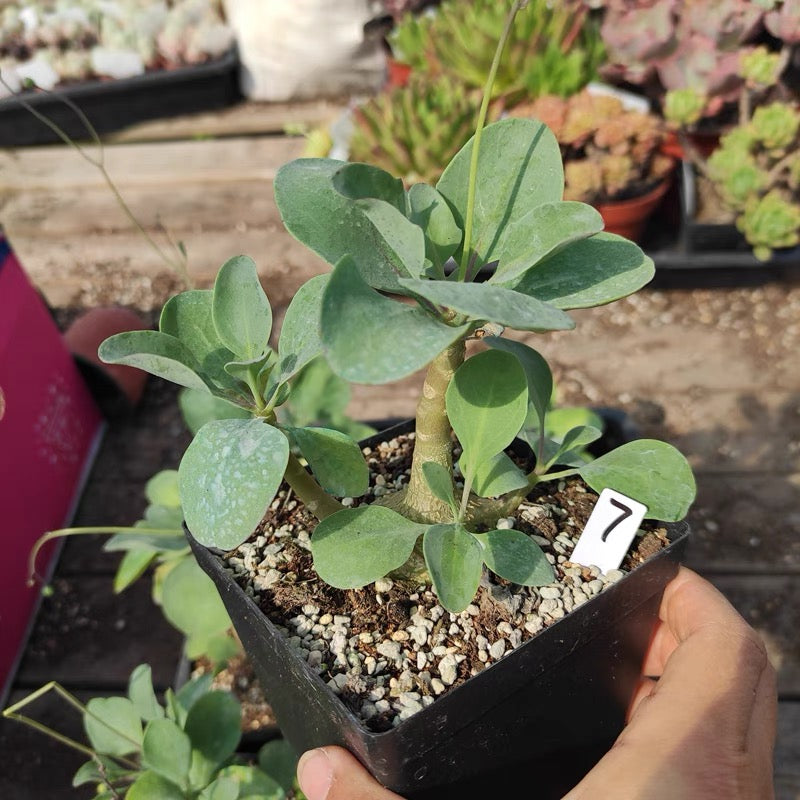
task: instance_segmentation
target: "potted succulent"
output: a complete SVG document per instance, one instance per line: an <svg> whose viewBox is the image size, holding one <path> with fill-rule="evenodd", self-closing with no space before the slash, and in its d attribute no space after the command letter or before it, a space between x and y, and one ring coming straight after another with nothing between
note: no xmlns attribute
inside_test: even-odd
<svg viewBox="0 0 800 800"><path fill-rule="evenodd" d="M662 152L668 130L660 118L647 112L626 108L617 96L586 89L568 98L548 96L516 108L510 113L542 119L557 136L564 162L565 180L565 199L593 204L602 215L606 230L638 240L649 217L655 210L669 187L675 160Z"/></svg>
<svg viewBox="0 0 800 800"><path fill-rule="evenodd" d="M635 291L653 278L653 264L635 244L602 231L602 218L592 207L564 199L559 142L543 123L509 118L485 127L496 57L473 138L452 160L435 187L420 183L406 190L400 180L373 166L320 159L302 159L281 167L274 182L277 202L287 228L334 266L301 287L288 309L275 351L269 345L273 317L252 261L240 255L222 266L213 289L184 292L165 304L159 330L119 334L103 343L100 356L108 362L132 364L250 410L252 419L212 420L199 430L178 468L181 503L196 558L216 583L289 741L299 750L329 742L352 748L381 781L409 797L466 796L499 769L538 758L540 768L561 761L562 771L541 780L542 796L552 796L574 782L620 731L664 585L673 573L687 528L670 522L683 518L695 494L694 480L685 459L669 444L638 440L589 462L574 453L600 434L590 426L575 427L557 444L546 436L552 377L544 359L528 345L501 335L505 327L534 332L572 328L568 310L609 302ZM281 424L276 411L291 393L290 377L321 351L339 376L354 382L383 383L428 368L415 423L358 445L340 432ZM644 504L647 516L664 521L642 533L628 574L568 562L574 541L598 490L613 488ZM474 282L480 268L496 261L490 281ZM594 712L577 728L572 719L589 704ZM507 450L520 430L530 446ZM570 501L579 519L567 521Z"/></svg>
<svg viewBox="0 0 800 800"><path fill-rule="evenodd" d="M690 218L685 221L689 245L702 248L702 241L722 244L731 249L744 246L742 235L758 261L769 261L775 251L794 247L800 243L800 109L796 102L775 101L756 105L776 84L783 66L781 57L762 48L757 48L741 57L739 72L745 85L740 101L738 124L722 136L719 147L706 159L685 137L685 131L697 120L707 98L689 89L667 94L667 118L677 126L684 138L684 148L695 170L684 169L689 217L697 215L699 223ZM698 208L702 199L704 207Z"/></svg>

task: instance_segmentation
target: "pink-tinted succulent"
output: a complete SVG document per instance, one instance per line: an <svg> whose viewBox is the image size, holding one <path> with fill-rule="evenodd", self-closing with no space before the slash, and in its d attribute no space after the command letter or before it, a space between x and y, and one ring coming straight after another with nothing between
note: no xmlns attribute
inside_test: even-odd
<svg viewBox="0 0 800 800"><path fill-rule="evenodd" d="M795 44L800 43L800 0L777 0L772 8L765 16L765 24L770 33L782 40L787 44Z"/></svg>

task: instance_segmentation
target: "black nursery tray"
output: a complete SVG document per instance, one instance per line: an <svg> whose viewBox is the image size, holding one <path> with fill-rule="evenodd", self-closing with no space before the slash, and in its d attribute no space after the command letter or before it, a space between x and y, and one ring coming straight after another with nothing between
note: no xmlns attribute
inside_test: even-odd
<svg viewBox="0 0 800 800"><path fill-rule="evenodd" d="M656 276L651 286L662 288L695 287L724 287L758 285L773 281L800 277L800 247L775 252L769 262L758 261L742 235L733 224L717 224L699 223L695 221L695 185L692 165L685 162L681 164L679 186L672 199L677 208L670 209L663 206L651 222L643 246L656 264Z"/></svg>
<svg viewBox="0 0 800 800"><path fill-rule="evenodd" d="M138 122L221 108L235 103L241 99L238 83L239 59L234 48L221 58L204 64L150 72L140 76L110 81L95 81L66 86L47 93L32 91L19 95L37 111L56 124L75 140L86 140L91 136L74 111L63 99L68 99L80 108L99 134L106 134ZM0 147L52 144L60 141L57 134L25 108L13 97L0 100Z"/></svg>

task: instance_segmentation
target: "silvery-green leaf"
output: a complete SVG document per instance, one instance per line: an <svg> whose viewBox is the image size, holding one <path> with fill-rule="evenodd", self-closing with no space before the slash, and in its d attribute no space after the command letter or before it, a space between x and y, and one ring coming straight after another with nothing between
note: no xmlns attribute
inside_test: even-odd
<svg viewBox="0 0 800 800"><path fill-rule="evenodd" d="M173 508L180 508L180 500L178 484L178 474L177 470L167 469L157 473L146 482L145 489L145 497L151 505L158 505ZM209 395L202 394L205 398Z"/></svg>
<svg viewBox="0 0 800 800"><path fill-rule="evenodd" d="M542 586L554 581L554 571L541 548L525 533L512 529L503 530L493 530L477 536L483 548L482 554L484 562L491 571L503 578L517 584L529 586Z"/></svg>
<svg viewBox="0 0 800 800"><path fill-rule="evenodd" d="M450 327L422 310L385 297L368 286L360 275L352 259L344 258L335 267L323 298L322 323L322 338L329 364L336 373L347 380L362 383L383 383L403 377L425 366L443 350L466 333L469 326Z"/></svg>
<svg viewBox="0 0 800 800"><path fill-rule="evenodd" d="M130 676L128 684L128 697L134 705L139 716L145 721L164 717L164 709L158 702L153 688L151 667L146 664L141 664L134 669Z"/></svg>
<svg viewBox="0 0 800 800"><path fill-rule="evenodd" d="M224 346L215 328L212 315L213 294L212 290L190 290L174 296L167 301L162 310L159 325L160 331L176 338L191 352L200 368L204 377L222 388L235 388L235 384L224 370L224 364L234 358L234 354Z"/></svg>
<svg viewBox="0 0 800 800"><path fill-rule="evenodd" d="M345 170L349 173L353 166L344 162L327 159L298 159L282 166L276 174L274 184L275 199L284 223L289 232L331 264L336 264L345 256L349 255L368 284L382 290L397 290L397 276L413 277L420 273L416 266L409 268L401 260L356 202L365 196L357 192L351 197L343 195L336 187L342 188L339 172ZM407 221L398 209L392 216L398 223L398 228L405 230ZM397 180L389 176L374 179L370 184L373 188L384 181ZM384 194L380 199L386 200L388 195Z"/></svg>
<svg viewBox="0 0 800 800"><path fill-rule="evenodd" d="M327 492L340 497L346 496L357 497L364 494L369 486L369 470L359 445L348 436L338 431L325 428L313 427L296 428L288 427L287 431L294 438L303 456L307 460L316 479Z"/></svg>
<svg viewBox="0 0 800 800"><path fill-rule="evenodd" d="M243 407L216 396L190 389L183 388L178 395L178 403L185 423L190 432L194 435L209 421L222 419L248 419L252 417L252 413Z"/></svg>
<svg viewBox="0 0 800 800"><path fill-rule="evenodd" d="M532 209L542 204L561 200L564 186L562 161L558 143L552 132L538 121L515 118L507 118L487 126L482 135L477 175L474 223L471 252L476 254L478 264L485 264L502 258L500 247L502 233ZM473 137L459 152L446 168L437 185L438 190L455 210L458 224L463 228L466 212Z"/></svg>
<svg viewBox="0 0 800 800"><path fill-rule="evenodd" d="M602 436L602 432L596 428L587 426L579 426L569 431L563 438L555 452L550 455L546 463L549 468L554 464L562 464L567 465L566 456L574 451L581 451L593 442L597 440Z"/></svg>
<svg viewBox="0 0 800 800"><path fill-rule="evenodd" d="M148 770L141 773L125 794L126 800L185 800L186 795L178 786L152 771Z"/></svg>
<svg viewBox="0 0 800 800"><path fill-rule="evenodd" d="M287 309L281 329L278 350L280 361L281 380L287 380L296 374L307 364L322 353L322 344L320 333L323 294L329 280L330 275L319 275L311 279L300 287L292 299Z"/></svg>
<svg viewBox="0 0 800 800"><path fill-rule="evenodd" d="M633 293L649 282L655 274L653 262L637 245L615 234L601 233L588 239L571 244L524 274L511 288L517 291L562 309L573 309L603 305Z"/></svg>
<svg viewBox="0 0 800 800"><path fill-rule="evenodd" d="M454 513L454 517L457 512L457 505L455 501L452 476L449 470L439 463L430 461L422 463L422 471L426 482L433 493L438 499L450 506Z"/></svg>
<svg viewBox="0 0 800 800"><path fill-rule="evenodd" d="M499 350L487 350L468 358L456 371L446 392L446 406L449 420L463 448L462 471L466 478L482 462L502 451L512 442L525 419L528 397L526 376L517 359L510 354Z"/></svg>
<svg viewBox="0 0 800 800"><path fill-rule="evenodd" d="M501 495L528 487L529 483L527 476L513 461L509 456L502 452L482 462L476 466L472 489L476 494L482 497L497 497Z"/></svg>
<svg viewBox="0 0 800 800"><path fill-rule="evenodd" d="M425 533L423 540L423 551L427 567L440 603L449 613L460 613L471 603L478 589L480 582L483 561L481 548L475 537L460 524L454 523L430 526Z"/></svg>
<svg viewBox="0 0 800 800"><path fill-rule="evenodd" d="M219 773L220 778L233 778L237 783L239 790L238 798L242 800L284 800L286 795L282 787L270 777L255 767L237 764L222 768Z"/></svg>
<svg viewBox="0 0 800 800"><path fill-rule="evenodd" d="M103 363L120 364L136 367L164 379L183 386L209 392L209 387L201 376L202 369L192 354L178 339L158 331L143 330L117 334L105 340L98 349L98 354Z"/></svg>
<svg viewBox="0 0 800 800"><path fill-rule="evenodd" d="M646 518L676 522L684 517L695 498L696 486L691 468L683 455L671 445L655 440L642 439L625 444L579 468L580 475L592 489L599 493L603 488L611 488L647 506Z"/></svg>
<svg viewBox="0 0 800 800"><path fill-rule="evenodd" d="M427 299L435 305L447 307L467 315L473 320L483 322L493 322L520 330L533 331L568 330L575 327L573 320L561 310L514 291L486 283L466 283L447 281L400 279L400 284L412 295Z"/></svg>
<svg viewBox="0 0 800 800"><path fill-rule="evenodd" d="M221 341L234 354L235 360L249 360L257 358L265 353L272 327L272 314L269 302L260 282L255 264L249 256L237 256L230 259L220 268L215 282L212 305L214 326Z"/></svg>
<svg viewBox="0 0 800 800"><path fill-rule="evenodd" d="M387 202L401 212L405 212L406 195L402 180L373 165L356 162L346 162L335 171L332 180L333 188L342 195L352 200L375 198Z"/></svg>
<svg viewBox="0 0 800 800"><path fill-rule="evenodd" d="M311 548L315 570L323 581L337 588L360 588L381 578L404 564L410 557L417 539L426 530L426 526L415 523L387 508L373 505L339 511L321 521L312 535Z"/></svg>
<svg viewBox="0 0 800 800"><path fill-rule="evenodd" d="M187 525L195 538L206 546L230 550L246 540L265 514L283 478L289 454L289 442L280 431L259 419L245 420L234 419L210 421L197 434L185 452L179 468L180 495Z"/></svg>
<svg viewBox="0 0 800 800"><path fill-rule="evenodd" d="M198 796L198 800L238 800L239 796L239 784L233 776L222 776L216 778L213 782L207 785Z"/></svg>
<svg viewBox="0 0 800 800"><path fill-rule="evenodd" d="M426 257L440 274L443 266L460 245L463 234L455 220L452 212L444 198L432 187L421 182L412 186L408 192L408 218L424 231Z"/></svg>
<svg viewBox="0 0 800 800"><path fill-rule="evenodd" d="M602 431L606 427L603 419L599 414L590 408L582 407L559 406L548 410L545 424L546 434L557 441L562 441L569 431L577 427L590 427Z"/></svg>
<svg viewBox="0 0 800 800"><path fill-rule="evenodd" d="M110 697L108 698L92 698L87 704L87 711L83 719L85 731L93 748L103 754L120 756L135 752L140 748L143 736L141 720L135 706L127 697Z"/></svg>
<svg viewBox="0 0 800 800"><path fill-rule="evenodd" d="M119 563L113 580L113 590L115 594L121 593L140 577L141 577L159 553L155 550L143 549L128 549Z"/></svg>
<svg viewBox="0 0 800 800"><path fill-rule="evenodd" d="M209 762L220 765L234 753L241 737L241 705L229 691L210 691L197 699L192 705L188 712L184 728L192 743L193 748L198 750Z"/></svg>
<svg viewBox="0 0 800 800"><path fill-rule="evenodd" d="M145 730L142 749L142 765L179 787L187 789L192 753L192 745L188 736L174 721L167 719L153 719L148 724Z"/></svg>
<svg viewBox="0 0 800 800"><path fill-rule="evenodd" d="M553 390L553 380L551 371L546 361L536 350L521 342L505 338L492 336L484 338L484 342L490 347L510 353L515 356L524 370L528 386L529 400L535 411L540 427L544 425L544 420L548 410Z"/></svg>
<svg viewBox="0 0 800 800"><path fill-rule="evenodd" d="M291 791L294 785L298 756L290 744L284 739L278 739L265 743L258 752L258 763L261 770L272 778L287 792Z"/></svg>
<svg viewBox="0 0 800 800"><path fill-rule="evenodd" d="M494 258L500 258L493 275L489 279L490 283L501 284L513 281L542 261L572 243L589 237L603 230L604 222L598 211L587 204L570 201L559 201L540 205L531 209L514 223L503 230Z"/></svg>

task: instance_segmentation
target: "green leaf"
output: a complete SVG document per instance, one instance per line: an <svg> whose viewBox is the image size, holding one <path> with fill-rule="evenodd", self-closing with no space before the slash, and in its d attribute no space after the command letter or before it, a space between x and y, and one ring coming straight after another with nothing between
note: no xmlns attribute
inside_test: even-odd
<svg viewBox="0 0 800 800"><path fill-rule="evenodd" d="M248 256L238 256L228 260L219 270L213 292L213 322L220 339L238 360L251 360L263 355L267 349L272 326L272 314L269 302L259 280L255 263Z"/></svg>
<svg viewBox="0 0 800 800"><path fill-rule="evenodd" d="M140 527L144 531L151 529L174 529L177 535L182 535L182 528L183 516L181 507L169 507L161 505L150 505L146 508L144 518L136 522L136 527Z"/></svg>
<svg viewBox="0 0 800 800"><path fill-rule="evenodd" d="M330 423L334 420L341 420L351 397L349 384L333 372L325 359L321 357L317 357L307 364L292 380L289 404L282 411L288 423L298 427L305 427L311 425L323 425L334 427Z"/></svg>
<svg viewBox="0 0 800 800"><path fill-rule="evenodd" d="M439 353L466 333L469 326L449 327L422 310L385 297L369 287L360 276L352 259L344 258L335 267L323 299L322 324L322 339L330 365L336 373L347 380L362 383L384 383L406 376L428 364Z"/></svg>
<svg viewBox="0 0 800 800"><path fill-rule="evenodd" d="M178 401L181 412L188 429L194 436L209 421L222 419L248 419L252 417L251 412L222 398L216 397L207 393L185 388L179 392Z"/></svg>
<svg viewBox="0 0 800 800"><path fill-rule="evenodd" d="M646 518L676 522L684 517L695 498L696 486L691 468L682 454L674 447L666 443L654 440L642 439L625 444L579 468L580 475L592 489L599 493L603 488L611 488L647 506Z"/></svg>
<svg viewBox="0 0 800 800"><path fill-rule="evenodd" d="M559 460L570 452L582 450L590 444L598 439L602 436L602 431L596 428L587 426L581 426L572 429L564 436L556 452L549 456L547 462L548 467L554 464L565 463Z"/></svg>
<svg viewBox="0 0 800 800"><path fill-rule="evenodd" d="M379 506L363 506L358 508L339 511L323 520L316 528L311 539L311 549L315 570L323 581L337 588L359 588L383 577L404 564L410 556L418 537L426 530L426 526L415 523L387 508Z"/></svg>
<svg viewBox="0 0 800 800"><path fill-rule="evenodd" d="M446 392L446 409L452 426L463 448L462 471L468 481L473 476L477 466L505 449L513 440L524 422L528 397L526 376L517 359L510 354L499 350L487 350L470 357L456 371Z"/></svg>
<svg viewBox="0 0 800 800"><path fill-rule="evenodd" d="M166 506L172 508L180 508L180 499L178 485L178 470L168 469L157 473L147 481L145 488L145 497L151 505L155 505ZM209 395L203 394L204 398Z"/></svg>
<svg viewBox="0 0 800 800"><path fill-rule="evenodd" d="M603 230L604 224L602 216L591 205L570 201L560 201L543 204L533 208L502 231L494 257L500 260L489 283L504 283L517 279L526 271L573 242L585 239Z"/></svg>
<svg viewBox="0 0 800 800"><path fill-rule="evenodd" d="M602 417L590 408L584 407L570 407L562 406L548 411L545 423L546 434L557 441L563 441L564 437L574 428L583 426L594 428L601 431L606 427Z"/></svg>
<svg viewBox="0 0 800 800"><path fill-rule="evenodd" d="M198 677L190 680L180 688L174 696L176 706L184 714L177 714L175 720L180 725L183 727L186 716L193 706L199 699L210 691L213 680L213 675L208 672Z"/></svg>
<svg viewBox="0 0 800 800"><path fill-rule="evenodd" d="M142 751L142 764L172 783L183 789L187 788L191 763L192 743L186 733L174 722L168 719L152 719L145 729Z"/></svg>
<svg viewBox="0 0 800 800"><path fill-rule="evenodd" d="M350 174L354 165L328 159L298 159L282 166L276 174L274 184L275 199L285 225L289 232L331 264L336 264L346 255L350 256L366 282L375 288L390 291L398 288L397 276L413 277L419 274L421 265L406 266L357 203L365 196L358 192L349 198L336 189L344 189L344 182L337 174L343 171ZM386 173L373 179L372 186L397 180ZM399 210L394 217L400 229L405 230L408 222ZM391 195L383 192L380 199L387 200ZM384 172L374 167L366 167L378 173ZM364 168L360 165L361 175L363 181Z"/></svg>
<svg viewBox="0 0 800 800"><path fill-rule="evenodd" d="M517 530L493 530L477 536L483 550L483 560L491 571L503 578L517 584L528 586L542 586L554 581L554 571L541 548L526 534Z"/></svg>
<svg viewBox="0 0 800 800"><path fill-rule="evenodd" d="M462 526L454 523L430 526L423 537L423 550L426 564L431 576L434 588L442 606L451 613L460 613L470 604L478 589L481 577L483 561L481 547L473 535Z"/></svg>
<svg viewBox="0 0 800 800"><path fill-rule="evenodd" d="M289 454L289 442L280 431L258 419L248 420L220 420L207 423L198 433L185 452L179 468L180 493L187 526L197 540L206 546L231 550L247 539L265 514L282 481Z"/></svg>
<svg viewBox="0 0 800 800"><path fill-rule="evenodd" d="M513 461L509 456L502 452L489 459L480 463L476 468L472 488L475 493L482 497L497 497L503 494L525 488L529 486L529 482L525 474Z"/></svg>
<svg viewBox="0 0 800 800"><path fill-rule="evenodd" d="M586 240L570 245L523 275L511 288L517 291L562 309L584 308L602 305L633 293L649 282L656 272L652 260L635 244L615 234L601 233Z"/></svg>
<svg viewBox="0 0 800 800"><path fill-rule="evenodd" d="M241 737L241 708L239 703L231 693L222 691L212 691L205 694L195 701L187 715L184 730L191 740L192 747L199 751L208 761L220 765L235 752Z"/></svg>
<svg viewBox="0 0 800 800"><path fill-rule="evenodd" d="M408 218L423 230L425 241L425 255L438 269L440 273L445 263L453 254L461 243L463 234L455 220L452 212L445 199L432 187L421 182L412 186L408 192Z"/></svg>
<svg viewBox="0 0 800 800"><path fill-rule="evenodd" d="M191 290L174 296L167 301L162 310L159 325L160 331L177 339L191 352L204 378L222 388L236 388L236 384L224 370L224 364L234 358L233 352L223 345L214 325L212 314L213 294L212 290Z"/></svg>
<svg viewBox="0 0 800 800"><path fill-rule="evenodd" d="M103 754L115 756L122 756L139 750L142 742L142 726L138 712L130 700L122 697L111 697L107 698L92 698L87 704L87 712L83 717L85 731L94 749Z"/></svg>
<svg viewBox="0 0 800 800"><path fill-rule="evenodd" d="M551 371L545 359L536 350L523 343L508 338L493 337L485 337L484 342L490 347L510 353L515 356L524 370L528 387L529 401L532 405L537 415L540 427L544 425L545 415L547 414L553 390L553 379Z"/></svg>
<svg viewBox="0 0 800 800"><path fill-rule="evenodd" d="M288 793L294 785L298 756L290 744L284 739L278 739L268 742L262 746L258 753L258 763L261 770L275 781Z"/></svg>
<svg viewBox="0 0 800 800"><path fill-rule="evenodd" d="M231 778L238 782L239 790L238 798L252 798L252 800L283 800L285 792L278 783L255 767L239 765L232 765L221 770L219 776L227 778Z"/></svg>
<svg viewBox="0 0 800 800"><path fill-rule="evenodd" d="M98 354L103 363L122 364L139 368L151 374L180 385L206 392L211 391L201 376L202 369L191 353L180 341L169 335L156 331L143 330L117 334L105 340L98 349Z"/></svg>
<svg viewBox="0 0 800 800"><path fill-rule="evenodd" d="M239 784L233 777L227 776L223 776L216 779L205 787L198 797L198 800L237 800L239 797Z"/></svg>
<svg viewBox="0 0 800 800"><path fill-rule="evenodd" d="M280 357L280 370L281 380L287 380L296 374L306 365L322 353L322 344L320 332L323 294L329 282L330 275L320 275L311 279L300 287L292 299L287 309L281 329L278 350Z"/></svg>
<svg viewBox="0 0 800 800"><path fill-rule="evenodd" d="M444 306L468 315L474 321L489 321L520 330L533 331L568 330L575 327L574 321L561 310L514 291L484 283L464 283L444 281L400 279L400 284L412 294L426 299L438 306Z"/></svg>
<svg viewBox="0 0 800 800"><path fill-rule="evenodd" d="M534 207L561 200L564 186L562 161L558 142L550 130L539 121L508 118L485 127L482 136L476 183L476 198L471 247L478 264L485 264L503 257L499 247L503 231L513 225ZM447 167L437 185L438 190L456 211L457 221L462 227L466 214L469 177L474 136L459 152Z"/></svg>
<svg viewBox="0 0 800 800"><path fill-rule="evenodd" d="M444 503L448 504L456 517L458 508L455 500L453 482L451 473L442 465L432 461L422 463L422 471L427 484L435 496Z"/></svg>
<svg viewBox="0 0 800 800"><path fill-rule="evenodd" d="M165 577L162 586L162 609L167 620L187 636L207 636L227 630L231 624L225 608L213 583L197 564L193 557L182 559Z"/></svg>
<svg viewBox="0 0 800 800"><path fill-rule="evenodd" d="M359 446L345 434L327 428L306 427L302 428L286 428L295 440L301 452L321 486L332 495L356 497L365 494L369 485L369 469Z"/></svg>
<svg viewBox="0 0 800 800"><path fill-rule="evenodd" d="M128 790L125 796L126 800L185 800L186 796L179 788L151 770L143 773Z"/></svg>
<svg viewBox="0 0 800 800"><path fill-rule="evenodd" d="M165 714L163 707L159 704L153 688L151 667L145 663L136 667L130 676L128 684L128 696L140 717L145 721L163 718Z"/></svg>
<svg viewBox="0 0 800 800"><path fill-rule="evenodd" d="M157 551L153 550L137 549L133 550L128 550L120 561L115 574L113 584L113 590L115 594L121 593L144 573L157 555Z"/></svg>
<svg viewBox="0 0 800 800"><path fill-rule="evenodd" d="M163 552L180 552L188 547L184 535L177 528L175 535L147 534L149 523L141 526L138 522L135 527L141 527L142 534L130 533L123 533L112 536L103 544L103 550L110 552L125 550L133 550L142 549L149 550L156 554Z"/></svg>
<svg viewBox="0 0 800 800"><path fill-rule="evenodd" d="M72 780L72 787L76 788L87 783L101 783L104 779L114 780L126 774L128 770L122 768L113 760L98 754L97 759L102 763L103 769L102 774L96 761L92 760L85 763L77 770Z"/></svg>
<svg viewBox="0 0 800 800"><path fill-rule="evenodd" d="M385 201L401 212L405 211L406 195L402 180L379 168L369 164L354 162L348 162L338 168L334 174L332 180L333 187L342 195L352 200L373 198Z"/></svg>

